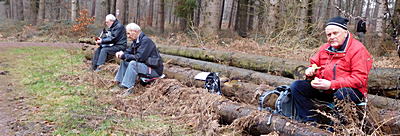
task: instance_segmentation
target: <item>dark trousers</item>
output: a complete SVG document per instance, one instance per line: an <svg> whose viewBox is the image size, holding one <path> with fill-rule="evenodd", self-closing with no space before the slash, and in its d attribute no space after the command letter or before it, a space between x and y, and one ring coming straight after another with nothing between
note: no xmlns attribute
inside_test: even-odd
<svg viewBox="0 0 400 136"><path fill-rule="evenodd" d="M106 60L108 55L115 55L116 52L123 50L123 49L119 48L121 47L116 46L113 46L109 47L98 47L94 53L92 60L92 69L95 70L99 65L103 65L104 64Z"/></svg>
<svg viewBox="0 0 400 136"><path fill-rule="evenodd" d="M364 97L362 93L356 89L350 88L341 88L336 91L329 90L327 90L332 92L330 93L326 93L317 89L313 88L309 80L300 80L293 82L290 87L294 102L295 109L297 114L297 119L304 122L319 122L319 120L317 116L317 112L313 111L317 109L315 101L321 101L329 103L333 103L333 98L335 97L340 100L347 99L347 98L351 100L355 103L358 104L362 102L363 97Z"/></svg>

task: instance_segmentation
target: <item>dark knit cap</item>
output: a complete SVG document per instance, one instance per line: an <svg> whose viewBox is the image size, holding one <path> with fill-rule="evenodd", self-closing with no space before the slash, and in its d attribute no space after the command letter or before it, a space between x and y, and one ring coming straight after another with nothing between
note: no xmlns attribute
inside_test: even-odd
<svg viewBox="0 0 400 136"><path fill-rule="evenodd" d="M326 26L331 25L335 25L340 27L344 29L344 30L348 30L347 27L347 23L350 21L346 18L344 18L342 17L339 16L329 19L326 25Z"/></svg>

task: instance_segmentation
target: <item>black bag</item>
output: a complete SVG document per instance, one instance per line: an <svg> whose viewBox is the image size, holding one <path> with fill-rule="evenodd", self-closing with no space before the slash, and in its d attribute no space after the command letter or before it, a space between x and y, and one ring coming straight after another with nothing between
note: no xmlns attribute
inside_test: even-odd
<svg viewBox="0 0 400 136"><path fill-rule="evenodd" d="M220 83L220 79L219 78L218 73L212 72L206 77L205 82L205 86L206 90L207 88L210 93L215 93L219 95L222 95Z"/></svg>
<svg viewBox="0 0 400 136"><path fill-rule="evenodd" d="M291 91L289 86L284 85L278 87L273 90L269 90L264 92L259 98L259 110L267 110L273 113L282 115L287 117L294 118L295 118L296 111L295 113L294 103L292 97ZM278 96L277 101L276 99L274 107L268 107L264 106L264 102L268 99L269 99L272 94L277 94Z"/></svg>

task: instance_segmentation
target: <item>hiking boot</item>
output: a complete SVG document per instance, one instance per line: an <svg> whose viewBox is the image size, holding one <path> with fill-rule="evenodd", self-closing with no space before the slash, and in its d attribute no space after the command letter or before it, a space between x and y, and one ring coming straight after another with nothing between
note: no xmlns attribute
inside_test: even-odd
<svg viewBox="0 0 400 136"><path fill-rule="evenodd" d="M119 96L121 97L126 97L133 93L134 93L133 87L130 88L126 90L125 91L124 93Z"/></svg>

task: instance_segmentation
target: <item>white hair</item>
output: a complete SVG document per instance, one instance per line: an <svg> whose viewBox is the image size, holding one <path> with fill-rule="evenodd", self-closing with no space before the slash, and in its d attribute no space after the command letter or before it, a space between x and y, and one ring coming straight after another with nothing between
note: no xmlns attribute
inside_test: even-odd
<svg viewBox="0 0 400 136"><path fill-rule="evenodd" d="M137 24L133 23L129 23L126 27L126 30L129 31L133 30L134 31L141 31L141 29Z"/></svg>
<svg viewBox="0 0 400 136"><path fill-rule="evenodd" d="M110 21L114 22L116 19L117 18L113 15L112 14L108 14L106 17L106 21Z"/></svg>

